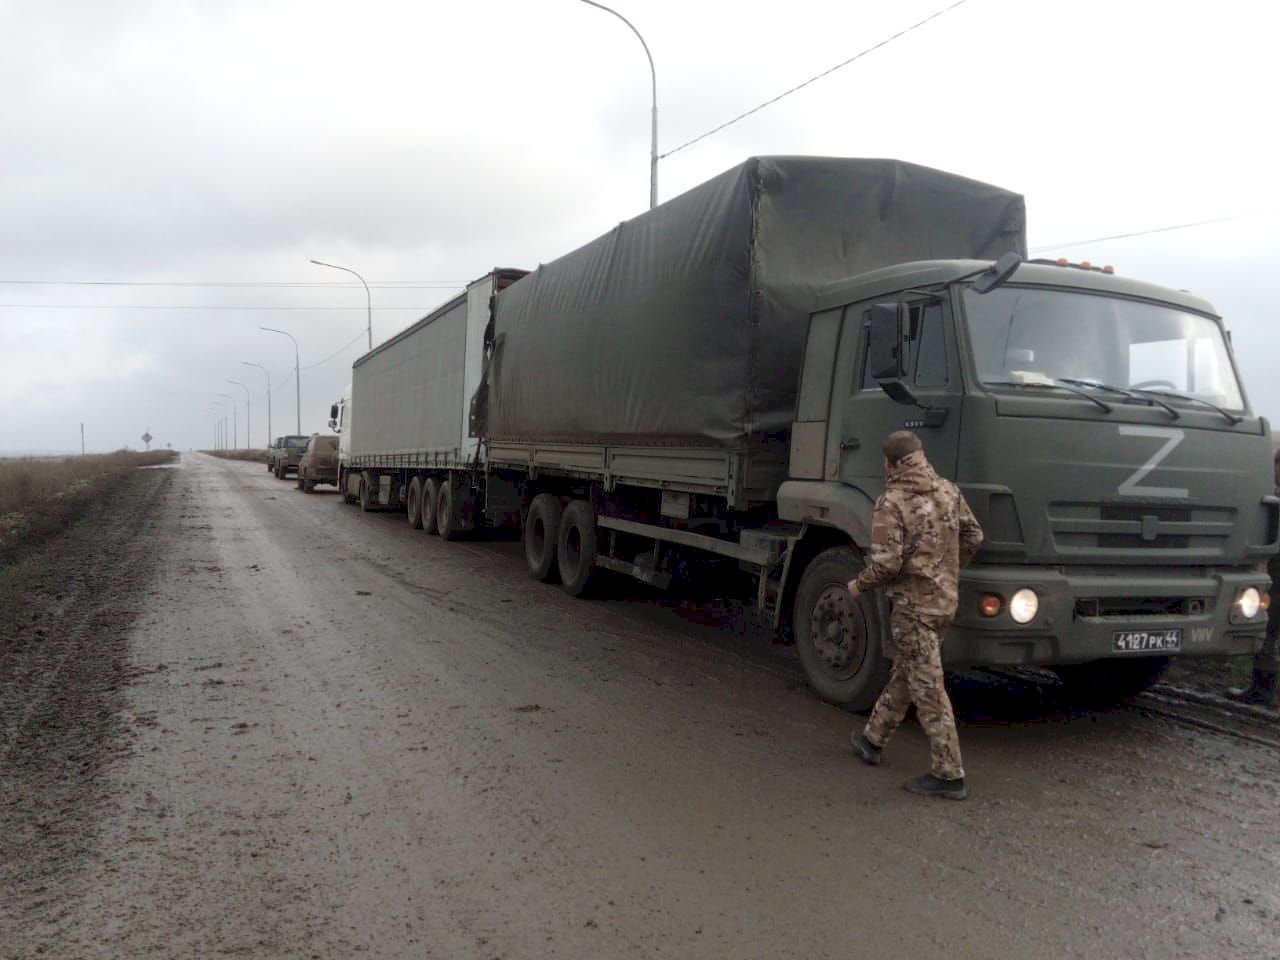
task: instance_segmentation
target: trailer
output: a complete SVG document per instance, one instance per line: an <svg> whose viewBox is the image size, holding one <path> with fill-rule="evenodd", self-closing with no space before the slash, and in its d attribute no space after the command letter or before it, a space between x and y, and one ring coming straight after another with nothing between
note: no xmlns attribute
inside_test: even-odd
<svg viewBox="0 0 1280 960"><path fill-rule="evenodd" d="M342 491L365 509L402 509L410 525L452 539L483 526L519 525L529 574L582 597L601 575L622 574L665 589L707 564L743 572L761 615L794 643L810 684L825 699L855 709L873 703L887 675L888 608L880 595L851 600L846 589L869 545L871 508L884 483L879 444L893 429L916 429L936 470L958 483L988 534L983 549L962 575L960 608L943 650L948 664L1051 666L1098 698L1125 696L1150 683L1173 655L1238 654L1257 650L1265 629L1267 581L1258 564L1280 548L1280 503L1272 494L1269 426L1249 409L1220 316L1201 299L1082 265L1026 261L1023 199L997 187L898 161L769 156L750 160L535 271L496 270L354 364L350 392L333 411L342 439Z"/></svg>

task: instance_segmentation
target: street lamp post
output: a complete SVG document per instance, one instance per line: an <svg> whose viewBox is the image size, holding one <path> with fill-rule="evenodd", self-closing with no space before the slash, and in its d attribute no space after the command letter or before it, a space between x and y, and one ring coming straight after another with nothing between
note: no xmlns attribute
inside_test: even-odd
<svg viewBox="0 0 1280 960"><path fill-rule="evenodd" d="M224 393L219 393L218 397L224 397L231 401L232 421L233 430L232 435L232 450L238 449L238 413L236 403L234 396Z"/></svg>
<svg viewBox="0 0 1280 960"><path fill-rule="evenodd" d="M239 381L229 379L225 382L241 386L246 392L246 448L252 447L251 432L251 405L250 392L248 387Z"/></svg>
<svg viewBox="0 0 1280 960"><path fill-rule="evenodd" d="M211 402L218 404L218 408L220 415L220 436L218 442L217 449L225 449L227 436L227 408L224 400L216 399Z"/></svg>
<svg viewBox="0 0 1280 960"><path fill-rule="evenodd" d="M313 264L350 273L358 278L366 290L367 308L367 323L368 349L372 351L371 320L371 297L368 284L360 274L351 268L341 266L313 259L309 261Z"/></svg>
<svg viewBox="0 0 1280 960"><path fill-rule="evenodd" d="M251 362L241 361L241 364L256 367L262 370L266 376L267 384L268 424L268 432L267 443L269 446L272 440L271 434L272 430L271 423L271 391L270 376L269 372L265 366Z"/></svg>
<svg viewBox="0 0 1280 960"><path fill-rule="evenodd" d="M650 210L657 206L657 174L658 158L657 145L658 113L656 97L656 72L650 51L643 37L631 22L615 10L595 0L582 0L580 1L614 15L625 23L640 41L648 60L651 72L652 91L650 177Z"/></svg>
<svg viewBox="0 0 1280 960"><path fill-rule="evenodd" d="M260 327L260 329L269 332L275 332L287 336L293 343L295 347L295 373L297 422L296 427L297 434L301 436L300 415L300 355L297 342L293 335L285 331L274 328Z"/></svg>

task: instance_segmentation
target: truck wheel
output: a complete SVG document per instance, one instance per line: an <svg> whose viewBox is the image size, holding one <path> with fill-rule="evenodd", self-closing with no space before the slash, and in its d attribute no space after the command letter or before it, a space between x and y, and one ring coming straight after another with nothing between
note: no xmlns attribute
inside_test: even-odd
<svg viewBox="0 0 1280 960"><path fill-rule="evenodd" d="M450 541L458 539L463 531L463 522L460 509L461 501L457 487L451 478L446 478L440 482L436 502L436 518L437 530L441 538Z"/></svg>
<svg viewBox="0 0 1280 960"><path fill-rule="evenodd" d="M266 464L266 469L268 473L273 472L273 466L269 460Z"/></svg>
<svg viewBox="0 0 1280 960"><path fill-rule="evenodd" d="M571 596L581 596L588 591L597 569L595 561L597 553L597 531L594 508L589 501L574 500L565 509L561 518L557 543L557 562L562 588Z"/></svg>
<svg viewBox="0 0 1280 960"><path fill-rule="evenodd" d="M422 486L421 513L421 527L424 532L430 534L438 534L438 513L437 508L440 486L436 478L427 478Z"/></svg>
<svg viewBox="0 0 1280 960"><path fill-rule="evenodd" d="M1108 707L1128 701L1158 682L1171 662L1169 657L1143 657L1135 659L1107 659L1052 668L1059 677L1069 699L1076 704L1095 707Z"/></svg>
<svg viewBox="0 0 1280 960"><path fill-rule="evenodd" d="M420 529L422 525L422 486L421 479L415 476L409 482L406 493L406 515L408 524L414 529Z"/></svg>
<svg viewBox="0 0 1280 960"><path fill-rule="evenodd" d="M524 551L529 572L534 579L543 582L553 582L557 571L556 562L557 544L563 510L559 499L550 493L541 493L534 497L528 510L523 532Z"/></svg>
<svg viewBox="0 0 1280 960"><path fill-rule="evenodd" d="M836 547L819 554L805 569L797 589L794 604L794 633L797 652L810 686L822 699L850 710L863 710L872 706L889 679L890 661L882 654L885 625L875 596L860 597L856 602L849 595L847 585L861 570L862 564L853 548Z"/></svg>
<svg viewBox="0 0 1280 960"><path fill-rule="evenodd" d="M366 473L362 472L359 481L359 502L361 510L365 512L369 512L373 510L374 504L372 497L370 478Z"/></svg>

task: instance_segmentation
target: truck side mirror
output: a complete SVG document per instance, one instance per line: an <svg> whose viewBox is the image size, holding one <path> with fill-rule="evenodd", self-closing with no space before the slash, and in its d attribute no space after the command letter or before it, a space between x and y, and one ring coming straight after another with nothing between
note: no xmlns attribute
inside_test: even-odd
<svg viewBox="0 0 1280 960"><path fill-rule="evenodd" d="M904 373L903 357L901 348L903 340L902 303L878 303L871 306L869 317L869 334L867 362L872 378L878 381L901 378Z"/></svg>
<svg viewBox="0 0 1280 960"><path fill-rule="evenodd" d="M1003 285L1014 273L1023 261L1016 252L1008 252L1002 256L976 278L972 285L973 291L978 294L985 294Z"/></svg>
<svg viewBox="0 0 1280 960"><path fill-rule="evenodd" d="M330 412L330 419L331 423L337 419L338 415L338 406L336 403L331 405Z"/></svg>

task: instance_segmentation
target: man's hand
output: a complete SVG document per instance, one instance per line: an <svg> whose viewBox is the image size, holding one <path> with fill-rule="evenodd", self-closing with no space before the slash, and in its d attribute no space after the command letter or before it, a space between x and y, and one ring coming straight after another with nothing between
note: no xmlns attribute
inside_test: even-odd
<svg viewBox="0 0 1280 960"><path fill-rule="evenodd" d="M856 579L855 579L848 582L847 587L849 593L852 599L856 601L859 597L861 593Z"/></svg>

